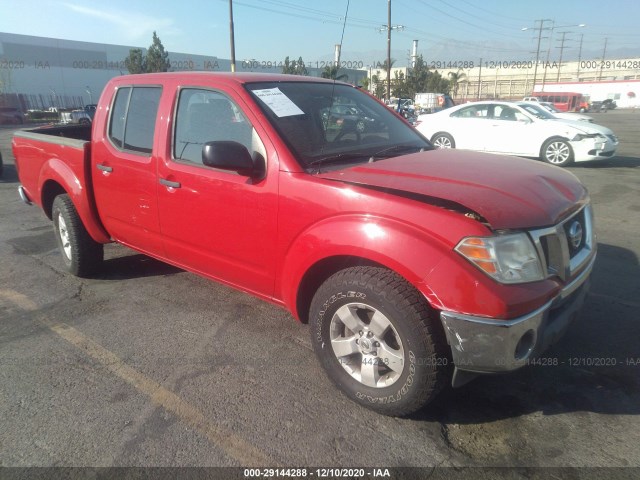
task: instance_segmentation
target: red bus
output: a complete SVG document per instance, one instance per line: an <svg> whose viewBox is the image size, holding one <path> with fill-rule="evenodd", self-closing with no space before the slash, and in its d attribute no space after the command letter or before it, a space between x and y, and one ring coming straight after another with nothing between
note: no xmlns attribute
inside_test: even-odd
<svg viewBox="0 0 640 480"><path fill-rule="evenodd" d="M553 103L558 110L563 112L582 111L588 110L588 104L582 94L573 92L535 92L530 95L537 98L541 101Z"/></svg>

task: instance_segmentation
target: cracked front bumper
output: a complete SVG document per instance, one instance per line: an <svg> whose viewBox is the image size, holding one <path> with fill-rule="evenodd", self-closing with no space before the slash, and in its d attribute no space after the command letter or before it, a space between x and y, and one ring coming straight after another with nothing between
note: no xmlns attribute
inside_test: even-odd
<svg viewBox="0 0 640 480"><path fill-rule="evenodd" d="M582 306L589 288L589 278L595 259L595 254L582 272L551 301L540 308L524 316L510 320L499 320L462 314L446 311L441 312L441 319L452 354L455 369L452 383L454 387L460 386L481 373L494 373L511 371L526 365L530 359L540 354L562 336Z"/></svg>

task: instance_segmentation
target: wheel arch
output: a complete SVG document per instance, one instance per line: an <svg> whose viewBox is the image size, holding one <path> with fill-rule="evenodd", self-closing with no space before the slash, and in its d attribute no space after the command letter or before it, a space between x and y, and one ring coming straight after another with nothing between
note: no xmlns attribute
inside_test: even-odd
<svg viewBox="0 0 640 480"><path fill-rule="evenodd" d="M47 217L52 221L52 213L53 203L55 199L58 195L69 194L60 183L54 180L50 179L45 181L41 189L41 197L42 207Z"/></svg>
<svg viewBox="0 0 640 480"><path fill-rule="evenodd" d="M296 300L296 309L300 322L306 324L309 322L309 309L313 298L316 292L323 283L334 274L341 270L358 266L370 266L384 268L389 268L384 265L364 257L349 255L337 255L319 260L306 271L301 280L297 291Z"/></svg>
<svg viewBox="0 0 640 480"><path fill-rule="evenodd" d="M98 243L108 243L112 240L101 223L88 191L91 187L85 184L86 178L80 179L69 166L62 159L54 158L46 162L40 171L38 185L40 185L40 198L42 207L48 218L52 219L52 208L55 197L61 194L68 194L76 209L80 218L89 234Z"/></svg>
<svg viewBox="0 0 640 480"><path fill-rule="evenodd" d="M552 140L562 140L568 143L570 142L570 139L561 135L551 135L543 140L541 143L539 151L539 159L543 160L544 158L544 148L546 144ZM569 146L571 147L570 143Z"/></svg>
<svg viewBox="0 0 640 480"><path fill-rule="evenodd" d="M422 283L424 279L442 259L452 247L445 244L442 239L430 236L423 231L419 231L413 226L385 218L372 219L368 216L354 215L345 215L338 218L326 219L300 235L291 245L284 256L284 261L276 280L276 295L294 316L298 320L304 323L308 320L308 307L317 288L328 278L339 270L356 266L378 266L394 272L423 294L428 302L430 288Z"/></svg>

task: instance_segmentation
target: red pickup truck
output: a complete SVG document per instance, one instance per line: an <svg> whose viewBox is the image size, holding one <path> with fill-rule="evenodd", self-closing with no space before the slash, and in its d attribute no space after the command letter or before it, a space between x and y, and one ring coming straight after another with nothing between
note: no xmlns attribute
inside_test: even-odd
<svg viewBox="0 0 640 480"><path fill-rule="evenodd" d="M448 381L458 387L481 373L506 372L526 365L564 332L584 301L596 252L593 218L587 191L571 173L536 161L456 150L438 150L394 112L358 88L338 82L307 77L247 74L170 73L124 76L111 80L101 95L92 126L49 127L17 132L12 142L24 202L38 204L51 219L67 270L78 276L92 275L103 260L103 244L114 241L166 262L245 291L287 308L298 321L309 323L312 345L329 378L351 399L386 415L407 415L426 405Z"/></svg>

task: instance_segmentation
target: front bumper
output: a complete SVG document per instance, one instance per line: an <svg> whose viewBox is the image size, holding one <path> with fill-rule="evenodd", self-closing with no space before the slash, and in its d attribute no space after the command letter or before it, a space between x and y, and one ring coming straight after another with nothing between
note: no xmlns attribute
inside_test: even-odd
<svg viewBox="0 0 640 480"><path fill-rule="evenodd" d="M526 365L532 358L540 354L562 336L582 306L589 288L589 277L595 261L595 254L582 272L551 301L527 315L511 320L497 320L446 311L441 312L441 319L452 353L455 369L452 383L454 387L460 386L481 373L494 373L511 371Z"/></svg>
<svg viewBox="0 0 640 480"><path fill-rule="evenodd" d="M617 138L613 139L607 136L606 138L587 139L579 141L571 141L570 143L574 152L574 160L577 162L594 160L610 158L614 156L619 144Z"/></svg>

